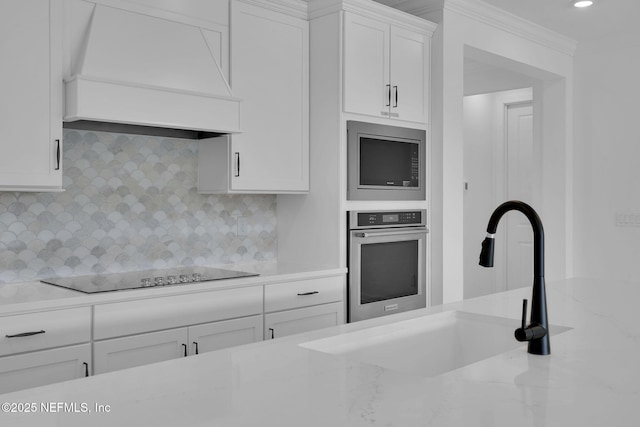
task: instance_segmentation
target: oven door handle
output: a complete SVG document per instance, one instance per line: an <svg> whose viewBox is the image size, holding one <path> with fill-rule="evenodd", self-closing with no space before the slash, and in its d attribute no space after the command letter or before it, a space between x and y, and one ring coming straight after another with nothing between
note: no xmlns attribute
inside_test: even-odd
<svg viewBox="0 0 640 427"><path fill-rule="evenodd" d="M353 234L357 237L363 238L385 236L395 236L411 234L422 233L427 233L430 231L425 227L419 227L417 228L413 228L409 230L380 231L356 232Z"/></svg>

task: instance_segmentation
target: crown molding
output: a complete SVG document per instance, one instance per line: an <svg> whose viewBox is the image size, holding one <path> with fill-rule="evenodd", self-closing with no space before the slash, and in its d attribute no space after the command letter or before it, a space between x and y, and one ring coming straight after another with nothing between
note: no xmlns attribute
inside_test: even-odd
<svg viewBox="0 0 640 427"><path fill-rule="evenodd" d="M506 11L479 0L470 1L468 0L444 0L444 9L454 12L518 36L529 40L567 55L573 56L577 45L577 41Z"/></svg>
<svg viewBox="0 0 640 427"><path fill-rule="evenodd" d="M245 3L259 6L266 9L285 14L298 18L306 20L308 19L308 11L309 7L307 1L297 0L239 0Z"/></svg>
<svg viewBox="0 0 640 427"><path fill-rule="evenodd" d="M440 10L450 11L528 40L567 55L573 56L577 45L575 40L492 5L480 0L405 0L393 6L417 16L425 17Z"/></svg>
<svg viewBox="0 0 640 427"><path fill-rule="evenodd" d="M374 18L383 18L385 22L412 30L421 32L431 36L437 27L437 24L395 8L390 7L370 0L309 0L309 19L314 19L322 16L340 11L347 11Z"/></svg>

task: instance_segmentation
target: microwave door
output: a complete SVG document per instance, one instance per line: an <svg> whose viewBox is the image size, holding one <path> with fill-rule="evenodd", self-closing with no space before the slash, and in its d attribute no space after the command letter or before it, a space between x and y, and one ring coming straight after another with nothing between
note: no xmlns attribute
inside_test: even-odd
<svg viewBox="0 0 640 427"><path fill-rule="evenodd" d="M417 188L419 184L419 163L418 159L419 147L417 143L394 141L361 137L360 142L360 154L359 183L361 188L372 187L384 188L389 187L402 187Z"/></svg>

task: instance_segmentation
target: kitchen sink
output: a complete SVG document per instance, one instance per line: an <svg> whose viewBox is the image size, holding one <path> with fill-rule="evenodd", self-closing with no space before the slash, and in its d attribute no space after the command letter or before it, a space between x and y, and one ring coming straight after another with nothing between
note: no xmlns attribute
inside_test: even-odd
<svg viewBox="0 0 640 427"><path fill-rule="evenodd" d="M325 353L343 356L353 360L379 366L387 369L429 377L453 370L476 362L521 347L526 351L526 344L515 340L514 331L519 325L519 320L460 311L449 311L436 314L365 329L328 338L303 343L299 346ZM563 332L571 328L551 325L551 336Z"/></svg>

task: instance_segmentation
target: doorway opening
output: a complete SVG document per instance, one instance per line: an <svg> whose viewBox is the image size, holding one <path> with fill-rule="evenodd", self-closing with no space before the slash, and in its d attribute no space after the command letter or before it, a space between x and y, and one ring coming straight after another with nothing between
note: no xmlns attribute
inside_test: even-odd
<svg viewBox="0 0 640 427"><path fill-rule="evenodd" d="M539 124L534 115L541 113L535 109L541 104L534 102L534 87L540 83L537 79L505 66L507 60L494 61L491 55L484 55L476 49L465 48L463 117L464 121L464 278L463 295L465 299L531 285L533 252L531 227L524 216L518 213L509 214L502 220L496 235L495 268L483 268L478 265L479 246L485 236L488 219L495 208L506 200L521 200L535 207L541 200L542 159L535 126Z"/></svg>

